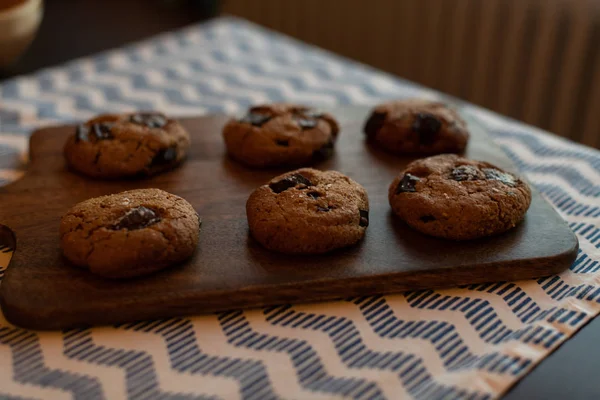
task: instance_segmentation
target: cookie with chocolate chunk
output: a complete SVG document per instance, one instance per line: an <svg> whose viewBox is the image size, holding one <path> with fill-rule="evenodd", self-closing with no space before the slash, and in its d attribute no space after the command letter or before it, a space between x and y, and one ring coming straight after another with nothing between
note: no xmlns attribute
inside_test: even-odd
<svg viewBox="0 0 600 400"><path fill-rule="evenodd" d="M78 126L68 139L64 149L64 155L68 165L73 169L85 175L95 178L111 179L153 175L174 168L184 160L190 145L190 136L180 123L160 113L145 112L119 115L107 114L101 115Z"/></svg>
<svg viewBox="0 0 600 400"><path fill-rule="evenodd" d="M331 115L314 110L304 106L288 104L272 104L252 107L242 119L233 119L226 124L223 130L223 135L228 153L232 158L246 165L254 167L296 166L310 165L324 160L332 156L335 141L339 131L339 126L337 122Z"/></svg>
<svg viewBox="0 0 600 400"><path fill-rule="evenodd" d="M255 190L248 199L246 209L250 231L253 237L266 248L278 252L294 254L314 254L323 253L355 244L363 238L369 223L369 204L366 190L359 184L348 177L336 171L320 171L308 168L304 168L281 175Z"/></svg>
<svg viewBox="0 0 600 400"><path fill-rule="evenodd" d="M468 143L469 135L466 123L457 112L442 103L423 100L410 100L394 101L378 105L373 110L364 127L364 131L369 141L373 142L389 152L401 155L406 154L425 154L460 153L464 151Z"/></svg>
<svg viewBox="0 0 600 400"><path fill-rule="evenodd" d="M515 175L486 162L476 161L452 155L439 155L415 161L409 164L390 185L388 195L389 201L394 213L409 225L415 229L429 235L456 240L464 240L499 234L516 226L524 217L531 203L531 191L528 184Z"/></svg>
<svg viewBox="0 0 600 400"><path fill-rule="evenodd" d="M182 198L158 189L140 189L89 199L74 206L61 218L60 231L61 247L66 258L74 265L88 269L94 274L110 278L127 278L148 274L181 263L192 256L197 246L201 221L194 209L187 201Z"/></svg>

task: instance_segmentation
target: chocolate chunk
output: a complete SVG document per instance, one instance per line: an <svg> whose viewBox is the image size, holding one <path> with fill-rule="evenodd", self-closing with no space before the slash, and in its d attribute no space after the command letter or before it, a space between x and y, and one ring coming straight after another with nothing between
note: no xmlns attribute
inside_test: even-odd
<svg viewBox="0 0 600 400"><path fill-rule="evenodd" d="M326 212L330 211L331 208L329 206L325 208L326 207L317 206L317 210L322 212Z"/></svg>
<svg viewBox="0 0 600 400"><path fill-rule="evenodd" d="M140 125L144 125L150 128L160 128L164 127L167 123L167 119L164 115L157 113L135 113L130 118L130 122Z"/></svg>
<svg viewBox="0 0 600 400"><path fill-rule="evenodd" d="M366 123L364 127L364 131L368 138L373 138L377 134L384 124L387 116L387 112L382 112L374 111L370 116Z"/></svg>
<svg viewBox="0 0 600 400"><path fill-rule="evenodd" d="M294 174L290 177L293 179L299 184L307 186L312 186L312 185L311 181L307 178L300 174Z"/></svg>
<svg viewBox="0 0 600 400"><path fill-rule="evenodd" d="M313 151L312 156L312 160L316 162L320 162L325 160L331 157L333 153L334 148L334 144L333 140L330 140L320 148L316 150Z"/></svg>
<svg viewBox="0 0 600 400"><path fill-rule="evenodd" d="M270 120L272 117L271 115L249 112L247 115L242 118L239 122L244 123L248 123L254 126L260 127L261 126Z"/></svg>
<svg viewBox="0 0 600 400"><path fill-rule="evenodd" d="M302 130L306 130L314 128L317 126L317 120L315 119L305 118L295 117L294 119L298 124Z"/></svg>
<svg viewBox="0 0 600 400"><path fill-rule="evenodd" d="M309 118L316 119L322 118L323 117L323 113L317 110L313 109L306 109L301 111L302 112L300 113Z"/></svg>
<svg viewBox="0 0 600 400"><path fill-rule="evenodd" d="M82 124L81 124L77 126L75 138L76 142L83 141L89 141L89 129L86 125Z"/></svg>
<svg viewBox="0 0 600 400"><path fill-rule="evenodd" d="M482 170L484 174L486 179L499 181L509 186L514 187L516 186L517 180L512 174L506 173L493 168L484 168Z"/></svg>
<svg viewBox="0 0 600 400"><path fill-rule="evenodd" d="M276 141L275 141L278 146L288 147L289 145L289 140L285 139L276 139Z"/></svg>
<svg viewBox="0 0 600 400"><path fill-rule="evenodd" d="M274 193L280 193L290 188L297 186L297 185L312 186L312 183L307 178L300 174L294 174L292 175L272 183L268 185Z"/></svg>
<svg viewBox="0 0 600 400"><path fill-rule="evenodd" d="M436 220L436 218L434 216L430 215L424 215L419 218L422 222L426 223L431 222Z"/></svg>
<svg viewBox="0 0 600 400"><path fill-rule="evenodd" d="M142 206L131 209L110 229L117 230L125 229L130 230L135 230L144 228L157 223L161 221L161 218L151 209Z"/></svg>
<svg viewBox="0 0 600 400"><path fill-rule="evenodd" d="M359 222L359 226L363 227L367 227L369 224L369 211L367 210L359 210L360 218Z"/></svg>
<svg viewBox="0 0 600 400"><path fill-rule="evenodd" d="M152 166L168 164L172 162L176 159L177 155L177 151L175 147L170 147L168 148L159 150L152 159L151 164Z"/></svg>
<svg viewBox="0 0 600 400"><path fill-rule="evenodd" d="M95 123L90 126L83 124L78 125L76 129L76 133L75 137L77 142L84 141L88 141L105 140L115 138L112 134L111 130L114 124L110 122L98 122L100 123Z"/></svg>
<svg viewBox="0 0 600 400"><path fill-rule="evenodd" d="M301 108L293 111L294 115L294 119L300 126L303 130L310 129L316 127L318 123L318 119L323 118L323 113L317 110L306 108ZM337 133L337 128L336 124L332 124L329 120L324 120L330 125L332 132L331 132L334 137Z"/></svg>
<svg viewBox="0 0 600 400"><path fill-rule="evenodd" d="M418 113L412 125L412 130L419 135L419 140L421 144L431 144L434 142L437 135L440 130L442 123L437 117L431 114L427 113Z"/></svg>
<svg viewBox="0 0 600 400"><path fill-rule="evenodd" d="M466 181L479 180L484 178L484 176L480 170L476 167L469 165L463 165L453 169L450 175L450 178L456 181Z"/></svg>
<svg viewBox="0 0 600 400"><path fill-rule="evenodd" d="M335 137L336 137L339 132L339 127L337 123L333 120L330 118L326 118L325 114L319 111L312 109L305 109L307 110L303 111L303 115L309 118L316 119L321 119L329 125L331 130L331 135Z"/></svg>
<svg viewBox="0 0 600 400"><path fill-rule="evenodd" d="M315 199L321 196L320 193L313 191L307 193L307 196L312 197L314 199Z"/></svg>
<svg viewBox="0 0 600 400"><path fill-rule="evenodd" d="M92 125L91 130L92 135L98 140L102 140L111 139L114 137L112 134L111 130L114 123L103 122L101 123L96 123Z"/></svg>
<svg viewBox="0 0 600 400"><path fill-rule="evenodd" d="M267 115L271 113L271 107L270 107L267 105L257 105L259 106L254 106L250 108L249 107L248 113L255 114L267 114Z"/></svg>
<svg viewBox="0 0 600 400"><path fill-rule="evenodd" d="M419 178L408 173L406 173L400 181L396 189L395 193L398 194L408 192L416 192L415 186L418 181L419 183L420 179Z"/></svg>

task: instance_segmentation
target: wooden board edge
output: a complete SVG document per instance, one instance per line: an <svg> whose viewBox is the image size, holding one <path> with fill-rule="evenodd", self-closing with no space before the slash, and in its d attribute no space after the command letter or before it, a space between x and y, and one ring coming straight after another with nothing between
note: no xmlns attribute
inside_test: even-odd
<svg viewBox="0 0 600 400"><path fill-rule="evenodd" d="M274 305L273 301L259 299L261 293L266 288L254 287L238 291L235 301L231 302L231 294L225 291L221 294L217 293L207 293L199 298L187 298L183 296L163 311L155 312L151 304L145 304L142 312L136 307L132 314L116 319L105 305L100 305L97 311L85 312L74 309L69 310L59 309L43 309L45 303L39 304L30 303L24 307L11 301L10 285L0 285L0 307L7 321L22 328L38 330L57 330L78 327L110 325L141 320L146 320L203 315L237 309L251 309ZM297 304L336 300L349 297L400 293L407 290L418 290L448 288L464 284L464 277L469 276L469 284L477 284L488 283L486 271L492 268L500 268L507 277L506 281L533 279L560 273L570 267L577 256L579 245L577 236L573 233L573 244L552 256L540 259L528 260L521 262L535 262L536 267L526 273L512 274L511 269L514 265L503 263L493 263L469 267L455 267L450 279L446 279L444 285L419 284L415 279L423 280L423 272L402 274L394 278L389 276L369 278L359 283L354 279L339 280L334 283L329 280L318 281L308 289L288 285L288 295L280 298L279 304ZM230 304L226 307L216 306L207 309L203 303L204 297L211 297L214 303L221 303L213 299L226 296ZM329 294L332 284L337 284L343 287L346 292L343 296ZM445 274L445 270L435 270L431 274ZM311 300L303 301L307 296Z"/></svg>

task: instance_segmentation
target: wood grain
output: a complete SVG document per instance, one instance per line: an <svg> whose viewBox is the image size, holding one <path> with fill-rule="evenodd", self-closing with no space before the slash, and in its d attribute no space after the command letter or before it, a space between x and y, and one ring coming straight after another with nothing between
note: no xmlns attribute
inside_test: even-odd
<svg viewBox="0 0 600 400"><path fill-rule="evenodd" d="M369 193L371 206L370 223L365 240L357 246L321 256L293 257L267 252L249 237L245 215L245 202L252 190L284 170L250 170L227 158L221 138L225 116L185 119L181 122L191 131L193 144L188 161L179 169L150 179L134 181L97 181L84 178L67 170L61 152L64 141L74 131L72 127L49 128L34 133L30 143L30 167L24 178L0 190L0 222L12 228L17 237L17 249L0 288L0 304L7 319L14 324L34 329L53 329L183 315L294 302L309 302L343 297L494 281L516 280L551 275L568 267L574 259L578 248L577 238L550 205L535 190L531 207L524 222L515 229L498 237L460 243L427 237L412 230L393 217L387 202L387 188L392 179L409 160L395 157L365 144L361 130L369 109L358 107L331 109L343 124L335 158L316 166L322 169L335 169L345 173L365 186ZM144 278L126 281L113 281L96 277L86 271L69 266L59 249L58 228L60 217L74 204L91 197L146 187L157 187L187 198L204 220L197 254L187 264ZM509 160L475 121L469 121L474 134L466 155L489 161L507 169L514 169Z"/></svg>

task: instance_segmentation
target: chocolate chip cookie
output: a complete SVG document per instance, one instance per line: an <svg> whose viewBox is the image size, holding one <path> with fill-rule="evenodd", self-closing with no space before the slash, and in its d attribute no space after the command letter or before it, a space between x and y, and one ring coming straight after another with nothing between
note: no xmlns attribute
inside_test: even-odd
<svg viewBox="0 0 600 400"><path fill-rule="evenodd" d="M252 107L243 118L229 121L223 129L223 134L228 153L235 160L252 167L296 166L308 165L325 160L332 155L336 138L339 131L339 126L336 120L330 115L300 105L282 104L272 104Z"/></svg>
<svg viewBox="0 0 600 400"><path fill-rule="evenodd" d="M201 221L194 209L187 201L182 198L158 189L140 189L89 199L74 206L63 216L60 226L61 247L66 258L77 266L87 268L94 274L110 278L126 278L144 275L178 264L191 257L197 246Z"/></svg>
<svg viewBox="0 0 600 400"><path fill-rule="evenodd" d="M308 168L304 168L281 175L255 190L248 199L246 209L250 231L253 237L266 248L278 252L296 254L312 254L323 253L355 244L363 238L369 223L369 204L366 190L359 184L348 177L336 171L320 171Z"/></svg>
<svg viewBox="0 0 600 400"><path fill-rule="evenodd" d="M462 153L466 147L469 137L466 123L456 112L442 103L414 99L384 103L374 108L364 127L364 131L369 141L377 144L384 149L395 154L423 154Z"/></svg>
<svg viewBox="0 0 600 400"><path fill-rule="evenodd" d="M64 155L69 166L73 169L90 177L110 179L140 176L150 176L174 168L184 160L190 145L189 135L180 123L159 113L149 112L118 115L108 114L99 116L77 127L73 135L69 137L64 149Z"/></svg>
<svg viewBox="0 0 600 400"><path fill-rule="evenodd" d="M415 229L429 235L458 240L472 239L502 233L516 226L524 217L531 203L531 191L527 183L514 175L486 162L475 161L453 155L439 155L415 161L409 164L390 185L388 194L389 202L395 214Z"/></svg>

